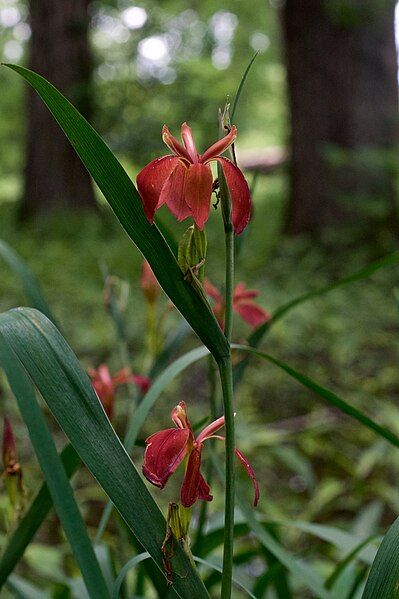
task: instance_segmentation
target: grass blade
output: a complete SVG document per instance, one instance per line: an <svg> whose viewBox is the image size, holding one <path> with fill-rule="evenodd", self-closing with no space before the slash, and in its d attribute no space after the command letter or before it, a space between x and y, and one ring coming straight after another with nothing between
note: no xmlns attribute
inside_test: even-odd
<svg viewBox="0 0 399 599"><path fill-rule="evenodd" d="M39 284L35 276L26 264L11 247L11 246L4 241L0 239L0 255L20 281L22 285L24 292L32 307L36 308L44 314L55 323L55 320L51 310L42 292Z"/></svg>
<svg viewBox="0 0 399 599"><path fill-rule="evenodd" d="M12 535L2 553L0 561L0 589L22 557L27 547L32 540L53 505L53 503L49 489L46 483L43 483L39 491L31 503L29 508L22 518ZM81 461L79 457L71 445L67 445L60 454L60 458L64 467L67 478L71 477L77 469Z"/></svg>
<svg viewBox="0 0 399 599"><path fill-rule="evenodd" d="M115 580L114 585L112 591L112 599L119 599L121 586L128 571L143 561L151 557L148 552L144 552L137 555L127 562L123 567Z"/></svg>
<svg viewBox="0 0 399 599"><path fill-rule="evenodd" d="M252 332L248 339L248 346L257 347L272 326L287 314L290 310L311 299L324 295L329 292L342 286L368 278L381 269L399 264L399 252L394 252L356 272L349 276L315 290L305 293L283 305L274 312L271 319L260 326ZM248 361L248 357L234 367L234 380L236 384L241 380Z"/></svg>
<svg viewBox="0 0 399 599"><path fill-rule="evenodd" d="M28 429L30 438L53 499L54 505L82 574L89 596L95 599L109 598L107 587L76 503L66 474L57 452L52 438L38 404L31 384L14 353L10 350L0 331L0 362L6 374L12 390L16 398L23 419Z"/></svg>
<svg viewBox="0 0 399 599"><path fill-rule="evenodd" d="M70 348L54 325L44 316L34 309L24 308L0 314L0 333L8 346L18 358L48 405L54 416L89 469L108 495L130 528L162 572L163 558L161 548L166 528L165 520L109 422L87 376ZM173 590L181 597L190 599L194 596L200 599L208 596L206 590L184 552L176 545L172 562L173 572L180 573L174 576Z"/></svg>
<svg viewBox="0 0 399 599"><path fill-rule="evenodd" d="M5 65L20 74L38 93L58 122L85 166L104 195L126 232L150 264L158 281L174 304L217 360L228 355L228 344L205 297L198 293L190 283L186 281L174 255L156 225L151 226L144 213L140 197L133 183L117 159L94 129L62 94L41 76L25 68L15 65Z"/></svg>
<svg viewBox="0 0 399 599"><path fill-rule="evenodd" d="M290 310L311 299L324 295L328 292L351 283L359 281L368 278L380 269L399 264L399 252L394 252L356 272L349 276L315 290L305 293L283 305L274 312L271 319L256 329L251 335L248 340L249 345L256 347L259 343L263 336L269 329L274 324L286 315Z"/></svg>
<svg viewBox="0 0 399 599"><path fill-rule="evenodd" d="M247 502L236 492L236 503L246 522L248 527L255 535L258 540L293 576L302 581L304 586L313 591L314 594L321 599L331 599L329 591L325 589L323 580L319 574L310 566L304 561L292 555L274 538L272 534L265 529L263 523L257 519L253 509L247 506ZM212 462L221 481L225 481L219 461L215 455L212 455Z"/></svg>
<svg viewBox="0 0 399 599"><path fill-rule="evenodd" d="M308 377L298 372L285 363L271 356L252 347L233 344L232 348L249 352L276 365L304 386L313 391L319 396L326 400L327 402L353 418L382 437L395 447L399 447L399 437L389 430L374 421L358 409L352 406L334 393L318 384Z"/></svg>
<svg viewBox="0 0 399 599"><path fill-rule="evenodd" d="M259 51L257 51L252 58L247 66L245 71L242 77L240 82L235 96L230 118L232 123L234 118L238 103L244 86L249 73L253 64L259 53Z"/></svg>
<svg viewBox="0 0 399 599"><path fill-rule="evenodd" d="M399 589L398 585L399 575L399 518L397 518L384 537L370 571L369 575L362 599L380 599L385 598L394 599L399 597Z"/></svg>

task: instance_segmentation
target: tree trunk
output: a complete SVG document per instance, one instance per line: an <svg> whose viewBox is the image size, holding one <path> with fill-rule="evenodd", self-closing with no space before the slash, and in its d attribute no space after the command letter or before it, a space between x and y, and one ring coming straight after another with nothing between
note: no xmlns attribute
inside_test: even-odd
<svg viewBox="0 0 399 599"><path fill-rule="evenodd" d="M287 230L293 233L316 230L323 225L350 221L364 217L366 206L390 219L397 216L394 189L394 148L398 141L398 112L397 60L394 31L394 16L395 2L391 0L286 0L281 16L285 48L291 121L291 196L288 211Z"/></svg>
<svg viewBox="0 0 399 599"><path fill-rule="evenodd" d="M96 207L91 179L58 125L37 94L29 87L28 94L28 122L24 194L21 209L21 217L25 218L62 208L82 209ZM58 88L78 109L86 117L90 117L90 84L92 65L88 41L88 0L30 0L30 21L32 32L30 50L30 68L42 75Z"/></svg>

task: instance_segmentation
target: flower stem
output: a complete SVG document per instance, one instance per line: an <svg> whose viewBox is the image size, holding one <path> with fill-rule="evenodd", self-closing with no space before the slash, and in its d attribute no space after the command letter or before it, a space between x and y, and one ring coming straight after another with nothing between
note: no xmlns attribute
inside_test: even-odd
<svg viewBox="0 0 399 599"><path fill-rule="evenodd" d="M231 599L234 534L234 500L235 496L234 481L234 449L235 445L233 381L232 371L231 350L229 350L229 355L218 362L222 385L225 426L226 475L225 494L225 519L223 565L221 599ZM234 259L234 234L231 216L231 204L228 189L221 169L219 169L219 176L222 211L224 221L226 262L225 271L225 335L230 345L232 336L233 316Z"/></svg>
<svg viewBox="0 0 399 599"><path fill-rule="evenodd" d="M216 364L212 355L208 355L208 376L210 388L209 399L210 403L211 421L216 420L220 414L218 413L217 400L217 375ZM199 513L195 541L193 545L193 550L196 555L201 555L201 549L205 527L207 519L207 514L209 503L205 501L202 501ZM211 486L213 467L210 461L207 466L206 474L205 478L209 485ZM212 451L214 448L215 439L209 441L212 445Z"/></svg>
<svg viewBox="0 0 399 599"><path fill-rule="evenodd" d="M234 448L235 444L234 435L234 418L232 364L230 356L218 362L222 386L225 421L226 478L225 491L225 517L224 540L223 565L221 599L230 599L231 595L233 554L234 532Z"/></svg>

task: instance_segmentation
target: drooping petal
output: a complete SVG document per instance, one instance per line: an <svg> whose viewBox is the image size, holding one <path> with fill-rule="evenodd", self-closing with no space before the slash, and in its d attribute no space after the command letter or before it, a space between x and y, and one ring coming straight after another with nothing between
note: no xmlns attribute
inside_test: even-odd
<svg viewBox="0 0 399 599"><path fill-rule="evenodd" d="M212 436L221 428L225 425L225 420L224 415L209 424L199 434L196 439L197 444L199 445Z"/></svg>
<svg viewBox="0 0 399 599"><path fill-rule="evenodd" d="M168 155L154 160L144 167L138 174L136 179L138 190L142 199L144 209L148 220L152 223L154 219L154 215L159 203L161 191L166 181L179 162L179 157Z"/></svg>
<svg viewBox="0 0 399 599"><path fill-rule="evenodd" d="M236 285L234 290L233 301L239 301L243 299L252 299L258 296L259 295L259 291L250 289L246 289L246 287L245 283L241 282Z"/></svg>
<svg viewBox="0 0 399 599"><path fill-rule="evenodd" d="M184 507L191 507L198 498L201 479L200 469L201 463L201 452L194 446L189 457L183 482L181 489L180 496L181 502Z"/></svg>
<svg viewBox="0 0 399 599"><path fill-rule="evenodd" d="M221 164L226 181L230 194L232 206L232 220L235 234L240 234L244 229L248 223L251 215L251 201L249 187L240 169L234 165L231 161L223 157L214 158Z"/></svg>
<svg viewBox="0 0 399 599"><path fill-rule="evenodd" d="M205 224L209 216L212 191L212 175L210 166L198 163L189 166L186 173L185 192L185 201L191 209L193 219L200 230L203 230Z"/></svg>
<svg viewBox="0 0 399 599"><path fill-rule="evenodd" d="M260 495L259 485L252 467L244 455L235 447L235 453L238 458L245 469L248 475L251 479L254 489L254 500L253 504L255 508L258 503Z"/></svg>
<svg viewBox="0 0 399 599"><path fill-rule="evenodd" d="M179 161L167 179L162 188L159 199L159 206L166 203L169 209L176 218L181 221L191 215L191 208L186 204L185 197L185 187L187 168Z"/></svg>
<svg viewBox="0 0 399 599"><path fill-rule="evenodd" d="M174 136L172 136L167 126L168 125L164 125L162 131L162 138L164 142L171 150L176 155L181 157L185 159L189 162L191 162L190 156L186 149L184 148Z"/></svg>
<svg viewBox="0 0 399 599"><path fill-rule="evenodd" d="M245 469L252 482L254 490L254 502L253 504L255 508L259 500L260 494L259 485L252 467L247 459L241 451L236 448L234 450L236 455ZM225 437L218 435L214 435L210 438L214 438L225 442Z"/></svg>
<svg viewBox="0 0 399 599"><path fill-rule="evenodd" d="M200 473L200 478L198 490L198 499L200 499L206 501L212 501L213 497L210 493L210 487L201 474Z"/></svg>
<svg viewBox="0 0 399 599"><path fill-rule="evenodd" d="M145 452L142 470L145 477L153 484L158 487L163 488L171 474L175 471L185 456L187 449L187 445L191 432L189 429L178 429L174 428L160 431L147 438L145 442L147 446Z"/></svg>
<svg viewBox="0 0 399 599"><path fill-rule="evenodd" d="M269 313L259 306L253 302L249 301L241 301L233 303L233 308L239 315L242 319L250 325L255 328L268 321L271 317L270 313Z"/></svg>
<svg viewBox="0 0 399 599"><path fill-rule="evenodd" d="M142 393L146 393L149 389L151 384L151 380L149 377L142 375L136 374L132 374L129 378L128 382L132 382L133 383L140 389Z"/></svg>
<svg viewBox="0 0 399 599"><path fill-rule="evenodd" d="M181 127L181 136L185 147L191 159L191 162L195 163L198 162L198 154L191 129L187 123L183 123Z"/></svg>
<svg viewBox="0 0 399 599"><path fill-rule="evenodd" d="M200 161L204 163L215 158L221 154L234 142L237 135L237 128L234 126L232 126L231 130L226 136L219 140L207 149L204 154L200 157Z"/></svg>

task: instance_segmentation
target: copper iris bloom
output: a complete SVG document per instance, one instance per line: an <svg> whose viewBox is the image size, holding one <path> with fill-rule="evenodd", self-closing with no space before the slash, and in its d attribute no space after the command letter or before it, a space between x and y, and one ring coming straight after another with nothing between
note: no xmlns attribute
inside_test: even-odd
<svg viewBox="0 0 399 599"><path fill-rule="evenodd" d="M235 287L233 294L233 310L246 322L251 326L255 328L271 319L271 315L259 305L253 301L259 294L258 290L247 289L245 283L240 282ZM214 300L213 311L222 329L224 325L225 303L224 298L218 289L207 279L204 282L204 290L206 294Z"/></svg>
<svg viewBox="0 0 399 599"><path fill-rule="evenodd" d="M144 475L151 483L160 488L164 487L169 478L173 474L184 458L187 458L186 468L180 494L181 503L185 507L190 507L199 499L211 502L210 488L201 473L201 457L204 442L209 439L218 439L224 441L224 437L214 434L224 426L224 417L219 418L208 425L195 437L187 415L185 402L180 402L173 410L171 415L176 428L166 429L155 433L146 439L146 447L142 469ZM259 502L259 486L252 468L246 458L239 450L235 448L235 453L252 481L254 489L254 507Z"/></svg>
<svg viewBox="0 0 399 599"><path fill-rule="evenodd" d="M112 377L106 364L102 364L96 369L89 369L88 372L94 388L109 419L112 419L114 408L114 401L117 387L124 384L132 383L138 386L142 393L146 393L150 385L150 380L147 376L131 374L129 368L124 368L120 370Z"/></svg>
<svg viewBox="0 0 399 599"><path fill-rule="evenodd" d="M179 221L191 216L199 229L203 229L209 216L213 186L213 178L211 169L209 165L210 161L217 161L222 167L232 202L232 220L235 233L240 234L248 223L251 213L251 202L249 189L246 181L240 169L231 161L221 155L235 140L238 131L234 125L228 134L222 139L215 143L202 154L198 154L191 129L186 122L182 124L181 131L182 145L169 131L165 124L162 131L163 140L173 153L159 158L151 162L141 170L137 177L137 184L147 218L152 223L154 219L155 211L165 204Z"/></svg>

